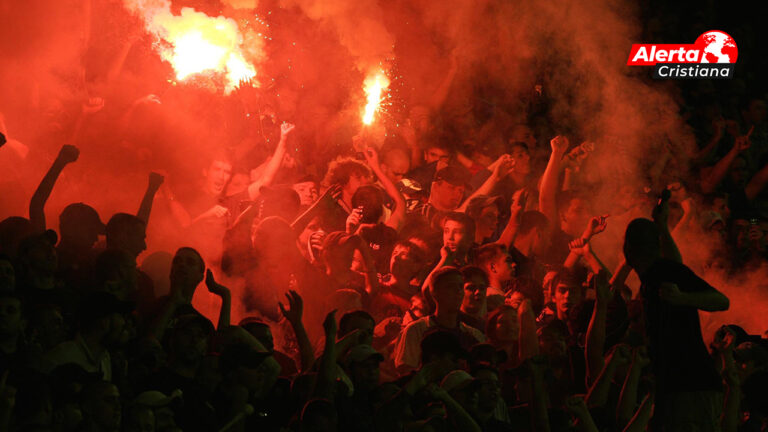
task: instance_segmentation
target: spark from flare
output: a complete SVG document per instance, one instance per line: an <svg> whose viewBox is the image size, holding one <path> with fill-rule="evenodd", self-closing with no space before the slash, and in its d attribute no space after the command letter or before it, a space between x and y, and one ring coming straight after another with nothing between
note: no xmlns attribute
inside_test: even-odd
<svg viewBox="0 0 768 432"><path fill-rule="evenodd" d="M370 75L364 80L364 89L366 96L367 103L364 110L362 120L365 125L369 125L373 122L376 112L380 111L380 106L382 99L382 93L388 88L390 81L383 72L380 71Z"/></svg>
<svg viewBox="0 0 768 432"><path fill-rule="evenodd" d="M244 58L243 39L235 20L221 16L212 17L191 8L182 8L180 15L174 15L170 9L170 2L163 0L158 1L126 0L126 6L143 17L147 30L159 39L159 52L163 60L171 63L176 75L176 79L181 81L197 74L222 75L224 82L224 93L229 93L243 80L252 80L256 75L255 67Z"/></svg>

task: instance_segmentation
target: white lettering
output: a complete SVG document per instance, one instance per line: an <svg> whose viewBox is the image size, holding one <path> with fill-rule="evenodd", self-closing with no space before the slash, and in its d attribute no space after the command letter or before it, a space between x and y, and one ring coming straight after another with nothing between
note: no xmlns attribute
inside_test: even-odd
<svg viewBox="0 0 768 432"><path fill-rule="evenodd" d="M632 62L642 61L646 62L649 61L648 54L645 46L641 46L634 57L633 56Z"/></svg>

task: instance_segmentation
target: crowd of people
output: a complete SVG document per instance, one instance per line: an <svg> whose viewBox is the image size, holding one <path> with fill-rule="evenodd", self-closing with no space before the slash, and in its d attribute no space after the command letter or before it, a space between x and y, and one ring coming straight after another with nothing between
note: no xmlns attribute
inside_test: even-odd
<svg viewBox="0 0 768 432"><path fill-rule="evenodd" d="M68 138L28 201L29 214L15 215L0 207L0 373L0 431L56 432L435 431L768 431L768 321L759 312L768 293L763 281L768 255L768 125L765 96L744 90L738 98L696 88L681 92L681 115L696 143L648 144L661 152L638 162L635 175L595 182L591 172L621 159L610 156L619 145L606 137L590 142L549 114L552 102L540 88L519 103L522 120L491 125L453 117L443 109L457 66L454 58L431 103L411 106L385 139L368 125L351 141L313 147L316 154L301 159L299 138L316 135L301 119L276 120L275 107L265 107L246 124L261 123L255 146L220 143L207 158L196 181L180 189L179 172L151 172L138 211L98 214L102 197L84 195L67 205L52 224L49 197L78 191L56 182L74 164L83 165L95 139L144 140L142 125L162 102L154 95L106 108L101 97L72 104L78 116L52 120ZM750 286L755 302L750 322L727 321L718 312L733 309L741 292L718 285L731 280ZM27 147L11 136L0 112L0 162L14 154L46 153L45 145ZM178 87L163 97L176 98L174 109L202 95ZM232 97L247 99L254 90L243 84ZM124 165L148 159L142 146ZM47 112L15 116L43 123ZM155 159L172 159L156 148Z"/></svg>

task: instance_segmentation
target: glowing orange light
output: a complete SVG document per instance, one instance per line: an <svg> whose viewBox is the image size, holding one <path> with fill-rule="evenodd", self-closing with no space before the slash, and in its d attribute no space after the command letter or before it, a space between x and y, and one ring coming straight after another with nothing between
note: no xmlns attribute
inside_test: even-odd
<svg viewBox="0 0 768 432"><path fill-rule="evenodd" d="M362 119L363 123L367 125L372 124L376 112L379 111L382 97L382 93L386 90L390 83L389 79L381 72L377 72L376 74L370 75L364 80L364 89L366 96L367 103L365 107Z"/></svg>
<svg viewBox="0 0 768 432"><path fill-rule="evenodd" d="M159 47L161 57L172 65L176 74L176 79L183 80L195 74L209 73L220 74L224 77L224 92L228 93L236 87L241 80L253 79L256 75L255 67L245 60L243 49L243 38L234 20L222 16L212 17L191 8L181 8L181 15L173 15L170 10L170 3L166 1L157 1L127 0L128 7L143 16L147 29L161 40Z"/></svg>

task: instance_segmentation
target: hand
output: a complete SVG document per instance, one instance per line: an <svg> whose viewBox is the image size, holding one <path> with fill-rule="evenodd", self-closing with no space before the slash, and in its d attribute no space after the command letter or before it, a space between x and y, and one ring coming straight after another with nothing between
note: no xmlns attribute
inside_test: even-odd
<svg viewBox="0 0 768 432"><path fill-rule="evenodd" d="M155 190L159 189L162 184L163 184L164 180L164 176L156 172L150 172L149 177L148 184L149 182L149 187Z"/></svg>
<svg viewBox="0 0 768 432"><path fill-rule="evenodd" d="M607 363L611 363L615 365L624 365L629 364L632 359L632 351L629 345L625 344L617 344L609 351Z"/></svg>
<svg viewBox="0 0 768 432"><path fill-rule="evenodd" d="M606 230L607 224L607 219L608 215L594 217L589 221L585 230L582 237L588 241L594 236L601 233Z"/></svg>
<svg viewBox="0 0 768 432"><path fill-rule="evenodd" d="M519 219L525 209L529 195L527 190L524 188L515 192L512 198L512 203L510 207L510 217L511 219L519 222Z"/></svg>
<svg viewBox="0 0 768 432"><path fill-rule="evenodd" d="M281 133L281 139L285 139L295 128L295 125L290 123L283 122L280 127Z"/></svg>
<svg viewBox="0 0 768 432"><path fill-rule="evenodd" d="M565 403L565 408L571 413L575 415L582 415L589 412L585 401L583 396L579 395L573 395L566 398Z"/></svg>
<svg viewBox="0 0 768 432"><path fill-rule="evenodd" d="M363 152L365 158L368 164L372 168L379 167L380 164L377 152L373 147L367 146Z"/></svg>
<svg viewBox="0 0 768 432"><path fill-rule="evenodd" d="M659 297L668 303L673 304L679 304L679 301L683 294L676 283L664 282L660 285Z"/></svg>
<svg viewBox="0 0 768 432"><path fill-rule="evenodd" d="M214 205L214 207L213 207L206 212L207 216L212 217L220 218L226 216L230 213L228 209L227 208L220 205Z"/></svg>
<svg viewBox="0 0 768 432"><path fill-rule="evenodd" d="M570 242L568 246L570 251L571 251L578 255L583 257L588 255L591 249L588 241L584 240L584 238L579 238Z"/></svg>
<svg viewBox="0 0 768 432"><path fill-rule="evenodd" d="M651 362L647 349L648 348L644 346L640 346L635 348L633 352L634 364L642 368L650 364Z"/></svg>
<svg viewBox="0 0 768 432"><path fill-rule="evenodd" d="M454 252L450 250L447 246L443 246L440 250L441 260L442 262L449 263L453 262L454 258Z"/></svg>
<svg viewBox="0 0 768 432"><path fill-rule="evenodd" d="M327 235L323 230L319 230L310 234L309 241L309 245L315 252L316 257L321 250L324 240Z"/></svg>
<svg viewBox="0 0 768 432"><path fill-rule="evenodd" d="M564 136L558 135L551 140L550 143L553 153L561 155L564 155L570 144L568 138Z"/></svg>
<svg viewBox="0 0 768 432"><path fill-rule="evenodd" d="M341 199L342 193L342 187L338 184L333 184L322 194L319 200L323 201L329 204L332 204L336 202Z"/></svg>
<svg viewBox="0 0 768 432"><path fill-rule="evenodd" d="M337 323L335 317L336 311L338 310L334 309L326 315L326 317L323 322L323 326L325 333L326 341L335 341L337 330Z"/></svg>
<svg viewBox="0 0 768 432"><path fill-rule="evenodd" d="M746 135L735 138L734 146L734 150L740 153L748 149L751 145L750 137L754 129L754 124Z"/></svg>
<svg viewBox="0 0 768 432"><path fill-rule="evenodd" d="M99 111L104 107L105 103L104 99L99 97L90 97L87 102L82 105L82 112L86 114L90 114L95 113Z"/></svg>
<svg viewBox="0 0 768 432"><path fill-rule="evenodd" d="M72 145L63 145L57 157L56 161L64 164L68 164L77 161L79 156L80 152L78 148Z"/></svg>
<svg viewBox="0 0 768 432"><path fill-rule="evenodd" d="M496 161L494 169L493 174L497 179L501 179L505 177L514 169L515 163L514 159L508 154L504 154Z"/></svg>
<svg viewBox="0 0 768 432"><path fill-rule="evenodd" d="M358 207L352 210L352 211L348 216L346 220L346 232L349 234L354 234L356 229L359 225L363 215L363 209Z"/></svg>
<svg viewBox="0 0 768 432"><path fill-rule="evenodd" d="M289 308L286 310L282 302L278 302L279 309L284 317L294 326L301 323L303 312L303 298L295 291L292 290L285 294L285 296L288 300Z"/></svg>
<svg viewBox="0 0 768 432"><path fill-rule="evenodd" d="M160 99L157 95L153 94L148 94L136 100L135 103L137 105L159 105L162 103Z"/></svg>
<svg viewBox="0 0 768 432"><path fill-rule="evenodd" d="M727 326L723 324L714 335L714 339L711 345L715 350L722 352L731 351L735 346L736 334Z"/></svg>
<svg viewBox="0 0 768 432"><path fill-rule="evenodd" d="M215 295L223 298L230 295L230 290L226 287L216 282L212 272L209 268L206 272L205 284L209 292Z"/></svg>

